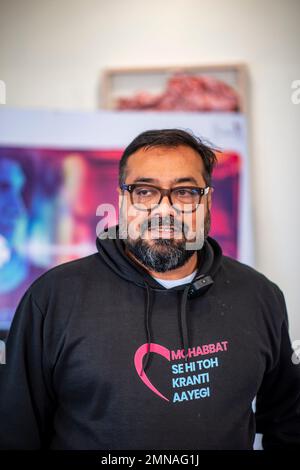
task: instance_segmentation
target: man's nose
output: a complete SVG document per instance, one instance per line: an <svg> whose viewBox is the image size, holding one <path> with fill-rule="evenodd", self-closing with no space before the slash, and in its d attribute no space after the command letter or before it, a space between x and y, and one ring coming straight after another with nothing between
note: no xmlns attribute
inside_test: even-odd
<svg viewBox="0 0 300 470"><path fill-rule="evenodd" d="M172 205L167 195L164 195L159 205L153 209L152 208L151 214L152 216L158 214L162 216L167 216L171 214L174 216L178 215L178 214Z"/></svg>

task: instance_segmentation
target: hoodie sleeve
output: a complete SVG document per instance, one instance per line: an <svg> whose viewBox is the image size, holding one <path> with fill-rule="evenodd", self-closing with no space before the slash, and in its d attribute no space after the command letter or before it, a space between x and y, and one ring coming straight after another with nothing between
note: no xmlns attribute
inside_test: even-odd
<svg viewBox="0 0 300 470"><path fill-rule="evenodd" d="M47 445L47 440L51 427L51 415L53 407L53 402L46 380L44 368L43 333L44 318L29 289L24 295L16 311L6 343L6 363L0 366L0 449L41 449Z"/></svg>
<svg viewBox="0 0 300 470"><path fill-rule="evenodd" d="M288 318L284 296L278 287L280 304L284 318L281 327L281 336L277 360L270 371L266 373L258 393L256 401L256 414L257 432L263 434L262 441L263 450L289 448L300 448L300 362L295 360L295 355L290 340Z"/></svg>

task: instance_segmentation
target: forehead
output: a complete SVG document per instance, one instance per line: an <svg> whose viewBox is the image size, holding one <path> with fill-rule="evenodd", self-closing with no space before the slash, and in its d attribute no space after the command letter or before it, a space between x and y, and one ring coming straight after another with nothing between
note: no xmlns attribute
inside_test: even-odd
<svg viewBox="0 0 300 470"><path fill-rule="evenodd" d="M134 153L128 158L126 171L128 179L132 180L138 177L145 177L154 179L158 181L169 181L191 175L200 183L203 183L204 165L201 156L192 148L184 145L180 145L176 147L170 147L160 146L148 148L142 148Z"/></svg>

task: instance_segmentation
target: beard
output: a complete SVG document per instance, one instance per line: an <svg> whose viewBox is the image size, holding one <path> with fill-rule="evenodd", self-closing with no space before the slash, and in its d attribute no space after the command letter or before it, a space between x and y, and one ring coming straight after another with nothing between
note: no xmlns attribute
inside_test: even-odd
<svg viewBox="0 0 300 470"><path fill-rule="evenodd" d="M182 225L177 222L170 220L171 216L166 218L161 218L150 221L146 221L141 228L141 236L136 239L133 239L128 236L123 239L124 244L130 253L147 268L155 272L159 272L163 273L181 267L192 257L196 250L186 250L186 240ZM168 238L152 239L153 243L149 242L150 241L141 237L146 229L160 227L162 226L167 226L182 231L182 238ZM210 212L208 208L204 221L204 240L206 240L210 229L211 221Z"/></svg>

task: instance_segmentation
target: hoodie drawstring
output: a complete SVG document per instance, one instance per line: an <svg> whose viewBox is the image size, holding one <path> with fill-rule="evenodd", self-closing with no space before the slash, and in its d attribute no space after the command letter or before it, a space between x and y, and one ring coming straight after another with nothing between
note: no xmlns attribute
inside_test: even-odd
<svg viewBox="0 0 300 470"><path fill-rule="evenodd" d="M184 290L182 295L181 302L180 319L181 323L182 339L182 346L184 351L185 357L185 362L189 361L188 360L189 337L188 335L187 316L187 300L190 287L190 285L187 285Z"/></svg>
<svg viewBox="0 0 300 470"><path fill-rule="evenodd" d="M144 282L146 289L147 297L146 301L145 320L146 338L147 346L147 350L146 354L143 359L143 363L145 361L140 372L140 377L144 370L144 373L149 365L150 357L151 333L151 321L152 299L152 290L148 283ZM189 341L187 319L187 301L190 285L187 285L184 290L182 296L181 300L180 319L180 326L182 345L184 351L185 357L185 361L188 362L188 355Z"/></svg>
<svg viewBox="0 0 300 470"><path fill-rule="evenodd" d="M146 359L145 363L142 367L142 369L140 373L140 377L142 374L144 369L145 372L149 363L150 355L151 333L150 327L151 319L150 321L152 302L152 291L149 285L145 282L144 282L147 292L146 310L145 315L145 324L146 334L147 348ZM143 361L145 357L146 356L144 356Z"/></svg>

